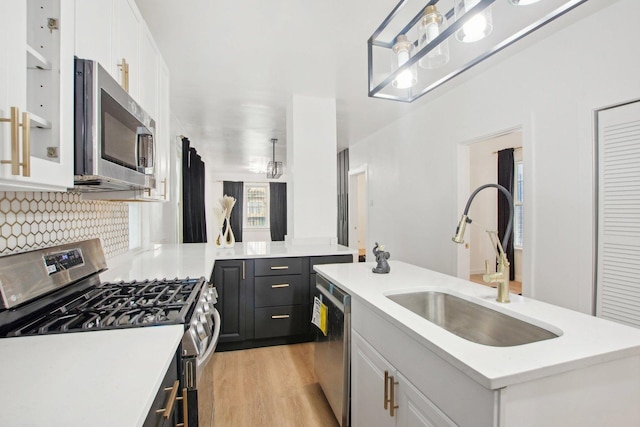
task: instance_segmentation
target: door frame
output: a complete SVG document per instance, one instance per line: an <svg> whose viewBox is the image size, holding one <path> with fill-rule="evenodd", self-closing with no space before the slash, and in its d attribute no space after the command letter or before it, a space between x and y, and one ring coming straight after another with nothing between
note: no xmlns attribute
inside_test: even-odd
<svg viewBox="0 0 640 427"><path fill-rule="evenodd" d="M369 189L368 166L366 163L357 167L349 169L348 174L349 179L348 183L349 199L348 197L349 221L348 229L349 239L349 247L358 250L358 240L357 231L353 226L358 223L357 209L358 189L357 180L359 176L363 174L365 182L364 189L365 194L364 195L366 209L364 214L366 229L364 247L368 249L369 219Z"/></svg>

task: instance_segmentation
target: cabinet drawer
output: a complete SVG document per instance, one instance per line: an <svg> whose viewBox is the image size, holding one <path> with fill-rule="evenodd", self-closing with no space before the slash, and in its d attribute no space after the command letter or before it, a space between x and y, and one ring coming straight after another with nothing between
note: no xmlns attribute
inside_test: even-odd
<svg viewBox="0 0 640 427"><path fill-rule="evenodd" d="M255 259L255 276L265 276L297 274L301 274L302 270L302 258L271 258L267 259Z"/></svg>
<svg viewBox="0 0 640 427"><path fill-rule="evenodd" d="M290 275L288 276L273 276L259 277L255 278L255 307L283 306L290 305L301 304L303 300L302 277L299 275Z"/></svg>
<svg viewBox="0 0 640 427"><path fill-rule="evenodd" d="M298 305L296 306L288 306L261 308L255 309L255 338L264 338L295 335L300 334L304 332L303 313L302 306Z"/></svg>
<svg viewBox="0 0 640 427"><path fill-rule="evenodd" d="M315 273L314 269L314 265L328 264L343 263L353 263L353 255L349 254L347 255L340 255L322 256L310 257L309 268L309 273Z"/></svg>

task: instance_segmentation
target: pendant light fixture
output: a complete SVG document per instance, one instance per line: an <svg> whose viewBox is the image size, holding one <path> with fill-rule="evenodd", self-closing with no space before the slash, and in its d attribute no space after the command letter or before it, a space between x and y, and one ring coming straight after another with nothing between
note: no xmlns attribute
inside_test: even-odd
<svg viewBox="0 0 640 427"><path fill-rule="evenodd" d="M368 97L411 102L428 93L495 54L587 1L583 0L399 0L391 11L368 40Z"/></svg>
<svg viewBox="0 0 640 427"><path fill-rule="evenodd" d="M275 160L275 145L278 139L271 139L271 143L273 144L272 161L268 161L266 176L269 179L277 179L281 177L283 173L283 162Z"/></svg>

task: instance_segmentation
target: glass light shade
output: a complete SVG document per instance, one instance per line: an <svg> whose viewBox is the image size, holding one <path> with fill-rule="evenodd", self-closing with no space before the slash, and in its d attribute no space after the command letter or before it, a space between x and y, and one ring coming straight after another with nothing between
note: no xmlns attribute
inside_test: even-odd
<svg viewBox="0 0 640 427"><path fill-rule="evenodd" d="M524 6L536 3L540 1L541 0L509 0L509 3L516 6Z"/></svg>
<svg viewBox="0 0 640 427"><path fill-rule="evenodd" d="M270 179L277 179L281 177L283 173L283 162L279 161L269 161L267 167L266 177Z"/></svg>
<svg viewBox="0 0 640 427"><path fill-rule="evenodd" d="M478 41L488 36L493 29L491 8L490 6L479 12L475 13L475 15L469 19L461 29L456 32L456 39L465 43L470 43ZM456 20L460 19L464 15L480 2L480 0L456 0L454 11Z"/></svg>
<svg viewBox="0 0 640 427"><path fill-rule="evenodd" d="M395 53L395 57L392 62L392 69L394 71L401 67L410 59L413 48L413 44L407 40L406 35L399 35L393 47L393 52ZM417 70L415 65L400 73L392 83L393 87L401 89L409 88L415 86L417 82Z"/></svg>
<svg viewBox="0 0 640 427"><path fill-rule="evenodd" d="M430 5L425 8L425 12L418 26L418 49L420 50L439 36L446 27L447 22L446 17L439 13L434 5ZM444 40L439 45L435 46L432 50L419 60L419 64L422 68L429 69L439 68L449 62L449 49L448 40Z"/></svg>

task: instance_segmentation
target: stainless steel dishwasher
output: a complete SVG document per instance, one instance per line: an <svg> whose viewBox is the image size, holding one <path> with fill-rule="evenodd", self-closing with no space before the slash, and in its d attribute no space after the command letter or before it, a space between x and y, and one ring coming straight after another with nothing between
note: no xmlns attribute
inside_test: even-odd
<svg viewBox="0 0 640 427"><path fill-rule="evenodd" d="M317 296L326 307L326 335L317 327L314 353L315 367L315 372L324 393L341 427L350 426L350 359L351 297L344 291L317 273L316 284Z"/></svg>

